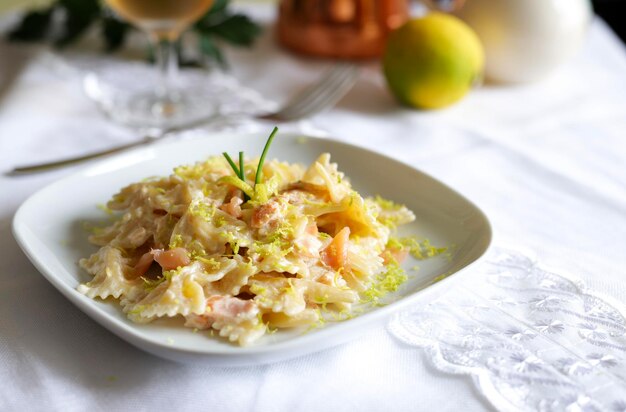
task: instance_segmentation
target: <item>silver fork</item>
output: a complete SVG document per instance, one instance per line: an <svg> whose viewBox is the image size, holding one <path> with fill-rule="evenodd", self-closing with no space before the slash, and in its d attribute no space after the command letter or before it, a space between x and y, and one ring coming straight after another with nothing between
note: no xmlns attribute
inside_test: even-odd
<svg viewBox="0 0 626 412"><path fill-rule="evenodd" d="M287 122L309 117L335 105L353 86L358 79L359 67L350 63L337 63L323 74L318 80L301 91L276 112L256 115L254 117L260 119L278 122ZM213 118L203 120L180 127L174 127L159 131L159 135L148 135L139 141L84 155L55 161L16 167L6 174L10 175L17 175L44 171L101 157L116 153L132 148L151 144L167 135L200 126L210 122Z"/></svg>

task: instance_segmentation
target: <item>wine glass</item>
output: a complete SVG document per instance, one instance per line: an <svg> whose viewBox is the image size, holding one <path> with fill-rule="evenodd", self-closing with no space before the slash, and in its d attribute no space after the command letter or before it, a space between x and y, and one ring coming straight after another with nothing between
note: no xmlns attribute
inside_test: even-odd
<svg viewBox="0 0 626 412"><path fill-rule="evenodd" d="M137 26L147 34L153 48L158 72L152 76L129 74L131 82L136 84L149 83L141 91L131 93L126 97L115 100L114 110L118 113L108 113L112 118L124 118L126 123L144 127L166 128L191 123L209 115L214 110L202 94L202 87L197 87L193 84L183 84L179 75L176 44L185 29L205 14L213 4L213 0L105 0L108 5L121 17Z"/></svg>

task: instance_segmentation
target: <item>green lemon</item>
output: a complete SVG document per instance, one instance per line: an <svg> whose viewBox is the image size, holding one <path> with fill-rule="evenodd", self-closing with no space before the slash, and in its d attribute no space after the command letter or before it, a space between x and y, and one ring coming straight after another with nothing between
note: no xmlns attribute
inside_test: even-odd
<svg viewBox="0 0 626 412"><path fill-rule="evenodd" d="M430 13L424 17L411 20L392 33L389 38L383 59L383 70L389 86L394 95L403 103L417 108L430 109L445 107L461 99L481 78L484 65L484 53L481 43L474 31L458 18L442 13Z"/></svg>

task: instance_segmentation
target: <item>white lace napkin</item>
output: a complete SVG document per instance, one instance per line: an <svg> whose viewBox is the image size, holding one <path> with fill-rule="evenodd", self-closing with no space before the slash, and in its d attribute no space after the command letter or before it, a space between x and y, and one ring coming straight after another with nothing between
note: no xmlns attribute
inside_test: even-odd
<svg viewBox="0 0 626 412"><path fill-rule="evenodd" d="M626 411L626 323L623 305L592 293L581 283L570 279L566 276L548 271L524 254L496 248L488 257L455 287L426 307L416 307L395 317L388 326L392 334L407 344L425 349L437 368L449 373L470 375L479 391L499 410L558 411Z"/></svg>

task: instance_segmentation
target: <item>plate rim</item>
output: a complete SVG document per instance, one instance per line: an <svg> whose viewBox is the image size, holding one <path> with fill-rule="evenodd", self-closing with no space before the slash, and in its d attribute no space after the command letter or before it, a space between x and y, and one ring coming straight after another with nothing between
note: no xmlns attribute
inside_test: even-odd
<svg viewBox="0 0 626 412"><path fill-rule="evenodd" d="M89 163L69 174L39 189L22 202L12 220L12 233L22 251L40 274L68 300L100 325L129 343L141 349L156 353L144 346L148 345L156 352L164 351L211 357L232 358L268 355L280 351L293 351L337 334L333 327L322 327L310 333L304 333L292 339L260 346L241 347L233 345L225 347L189 348L177 346L173 343L157 341L144 336L137 328L123 322L98 308L93 300L79 293L51 271L43 260L35 255L31 246L26 222L23 217L29 204L35 201L39 197L73 179L110 173L128 166L119 159L150 150L155 147L160 150L186 142L197 142L206 138L206 134L211 134L212 138L217 139L221 136L251 138L263 132L223 132L213 133L206 131L200 136L156 143L147 146L134 148L122 153L112 155L98 161ZM486 235L485 247L476 258L461 268L437 282L409 294L389 304L351 318L348 322L342 323L342 330L357 329L361 326L387 317L427 295L432 295L439 292L474 265L481 261L492 247L494 234L492 225L486 213L472 201L445 183L411 164L371 149L330 137L322 137L296 132L282 132L283 136L294 139L303 138L321 141L329 141L349 149L355 149L370 155L380 156L410 168L442 186L468 204L478 213L485 225ZM109 168L105 165L119 163L118 167ZM98 169L107 171L103 173L89 173ZM146 161L144 157L135 163ZM314 352L305 350L303 354Z"/></svg>

